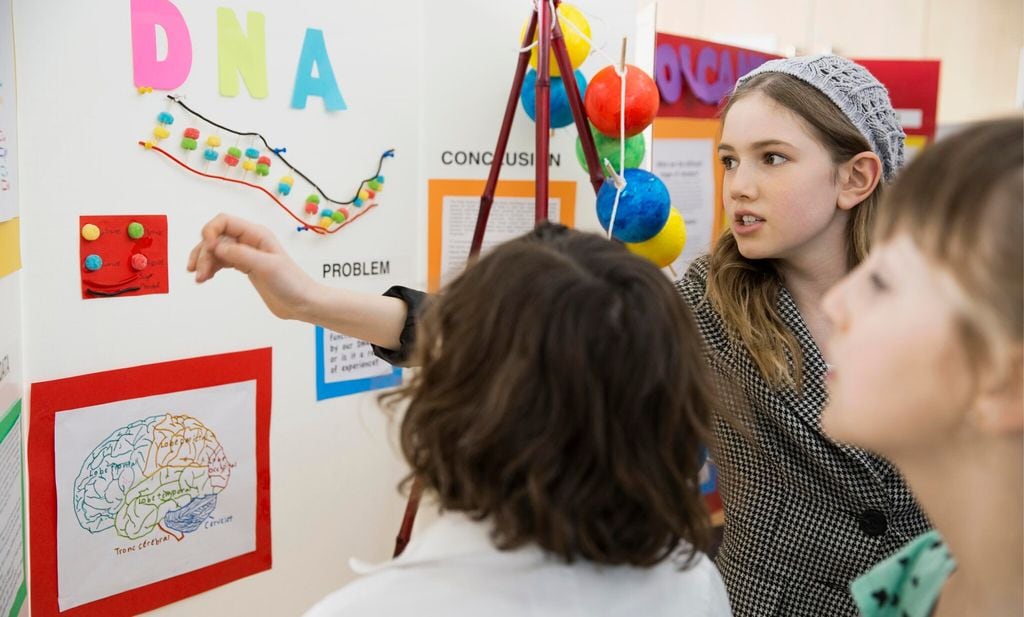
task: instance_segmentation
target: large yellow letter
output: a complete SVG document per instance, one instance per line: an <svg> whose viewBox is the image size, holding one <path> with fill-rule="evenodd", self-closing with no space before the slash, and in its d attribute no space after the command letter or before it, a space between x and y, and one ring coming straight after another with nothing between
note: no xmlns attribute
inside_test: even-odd
<svg viewBox="0 0 1024 617"><path fill-rule="evenodd" d="M219 80L219 88L222 96L235 97L239 92L239 83L238 76L240 72L252 98L259 99L267 97L268 91L266 66L265 21L263 14L256 12L247 13L247 36L233 12L230 8L218 7L217 12Z"/></svg>

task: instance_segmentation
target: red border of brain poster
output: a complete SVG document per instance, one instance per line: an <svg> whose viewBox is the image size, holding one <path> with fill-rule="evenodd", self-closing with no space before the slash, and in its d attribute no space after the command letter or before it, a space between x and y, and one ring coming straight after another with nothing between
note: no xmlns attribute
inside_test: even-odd
<svg viewBox="0 0 1024 617"><path fill-rule="evenodd" d="M30 515L31 605L33 615L133 615L166 605L271 568L269 435L271 404L271 348L252 350L180 360L97 373L33 384L30 394L30 425L28 446ZM256 493L247 497L255 509L254 538L246 541L256 549L153 582L60 610L58 579L58 506L56 475L60 467L60 453L55 452L55 437L63 423L81 411L152 397L185 395L241 386L249 392L245 408L255 415L246 420L252 428L249 439L254 435L254 461L249 472Z"/></svg>

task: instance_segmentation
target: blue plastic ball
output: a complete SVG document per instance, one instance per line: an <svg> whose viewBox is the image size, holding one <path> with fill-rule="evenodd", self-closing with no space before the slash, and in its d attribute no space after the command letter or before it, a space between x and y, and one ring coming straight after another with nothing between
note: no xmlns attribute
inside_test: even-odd
<svg viewBox="0 0 1024 617"><path fill-rule="evenodd" d="M174 120L173 116L167 112L160 112L157 119L160 124L169 125L173 124Z"/></svg>
<svg viewBox="0 0 1024 617"><path fill-rule="evenodd" d="M216 161L218 158L218 153L215 149L209 148L204 151L204 158L209 161Z"/></svg>
<svg viewBox="0 0 1024 617"><path fill-rule="evenodd" d="M574 121L568 96L562 78L552 77L550 88L550 128L560 128L571 125ZM535 121L536 107L536 95L535 88L537 77L537 72L531 69L525 76L520 98L525 111L530 118ZM574 74L582 98L587 86L587 80L581 71L577 70Z"/></svg>
<svg viewBox="0 0 1024 617"><path fill-rule="evenodd" d="M279 183L278 188L279 193L285 196L289 195L292 188L292 186L286 183L281 182L283 183Z"/></svg>
<svg viewBox="0 0 1024 617"><path fill-rule="evenodd" d="M667 188L657 176L644 169L625 169L624 176L627 184L620 197L612 236L621 241L630 243L643 242L657 235L667 222L670 213L671 199ZM616 191L615 183L609 178L602 186L597 197L597 214L602 227L607 230L610 222Z"/></svg>

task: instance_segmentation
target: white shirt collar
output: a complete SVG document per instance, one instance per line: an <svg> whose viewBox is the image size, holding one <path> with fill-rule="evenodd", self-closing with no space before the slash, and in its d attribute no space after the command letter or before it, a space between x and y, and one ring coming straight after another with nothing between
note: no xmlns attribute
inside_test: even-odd
<svg viewBox="0 0 1024 617"><path fill-rule="evenodd" d="M501 552L505 557L525 562L545 560L545 553L539 547L532 545L509 551L502 551L495 546L491 536L493 526L489 520L476 521L463 512L444 512L435 522L426 529L414 535L403 553L397 558L380 563L374 564L355 558L350 559L349 565L356 574L368 574L391 568L399 568L457 558L493 554Z"/></svg>

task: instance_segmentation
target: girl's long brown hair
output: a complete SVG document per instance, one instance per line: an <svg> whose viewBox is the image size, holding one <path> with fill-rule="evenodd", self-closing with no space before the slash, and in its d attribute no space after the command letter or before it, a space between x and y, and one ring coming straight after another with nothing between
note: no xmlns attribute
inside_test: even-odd
<svg viewBox="0 0 1024 617"><path fill-rule="evenodd" d="M461 511L493 523L495 542L504 549L534 543L566 560L583 559L598 563L649 566L675 554L682 539L688 559L709 545L709 524L698 481L702 446L709 438L710 387L696 323L666 277L653 265L601 237L546 224L526 236L500 246L470 267L430 304L420 319L415 359L420 368L406 387L386 398L389 403L409 402L400 430L401 448L415 475L438 496L442 510Z"/></svg>
<svg viewBox="0 0 1024 617"><path fill-rule="evenodd" d="M767 382L776 388L801 384L803 353L795 335L784 323L778 311L778 298L783 282L772 259L750 260L741 255L731 230L727 230L718 239L710 256L707 297L731 332L748 351ZM764 73L743 82L731 96L722 112L723 120L736 102L758 92L763 94L803 119L829 153L837 166L862 152L871 151L870 144L840 109L818 90L794 77L779 73ZM871 195L855 208L848 224L847 263L852 270L867 255L873 212L884 190L880 182Z"/></svg>

